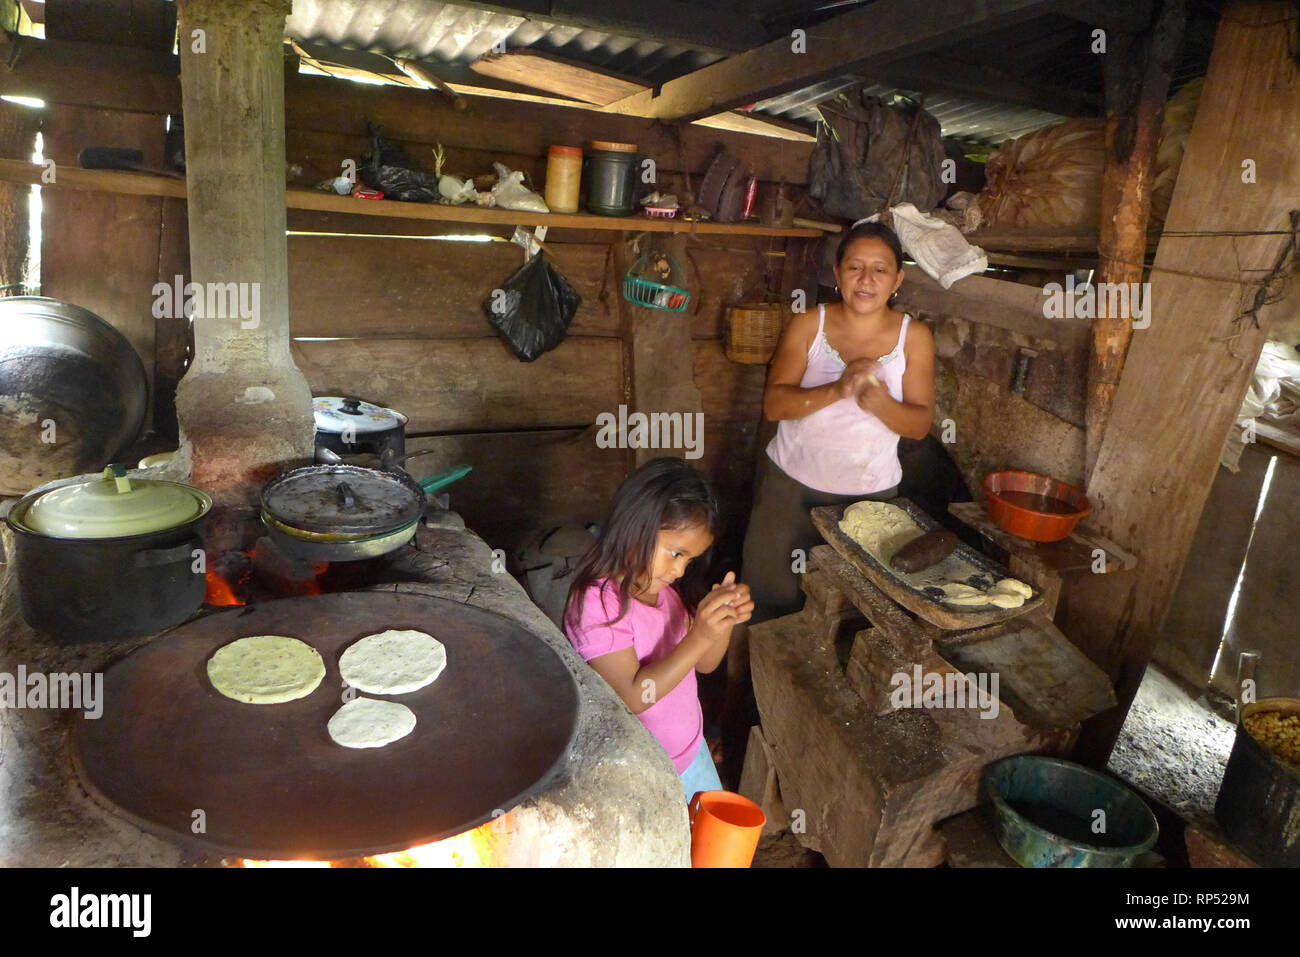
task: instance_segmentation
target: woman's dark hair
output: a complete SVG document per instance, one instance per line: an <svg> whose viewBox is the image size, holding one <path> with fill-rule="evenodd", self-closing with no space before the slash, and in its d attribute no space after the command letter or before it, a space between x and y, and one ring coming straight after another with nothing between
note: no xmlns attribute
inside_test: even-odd
<svg viewBox="0 0 1300 957"><path fill-rule="evenodd" d="M903 250L898 236L890 227L878 222L864 222L852 227L840 242L837 252L836 261L837 265L842 264L849 247L853 242L862 238L877 238L885 242L893 253L896 263L896 268L902 268Z"/></svg>
<svg viewBox="0 0 1300 957"><path fill-rule="evenodd" d="M652 568L659 531L663 529L679 529L701 524L716 538L720 522L717 498L704 476L679 458L661 457L647 462L626 479L614 495L609 518L598 540L580 561L569 591L568 603L573 620L581 621L585 591L596 581L610 579L618 583L619 614L607 623L612 624L625 616L630 606L632 585ZM693 612L696 602L684 595L688 609Z"/></svg>

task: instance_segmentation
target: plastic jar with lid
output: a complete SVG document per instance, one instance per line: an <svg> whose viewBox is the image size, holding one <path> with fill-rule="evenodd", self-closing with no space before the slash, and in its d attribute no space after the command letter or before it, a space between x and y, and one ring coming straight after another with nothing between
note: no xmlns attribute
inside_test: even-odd
<svg viewBox="0 0 1300 957"><path fill-rule="evenodd" d="M610 216L631 216L635 208L635 185L637 162L637 148L635 144L600 141L592 141L590 156L590 172L587 194L587 208L592 213Z"/></svg>
<svg viewBox="0 0 1300 957"><path fill-rule="evenodd" d="M544 201L552 212L567 213L577 212L579 205L579 193L582 165L582 152L581 148L553 144L549 149Z"/></svg>

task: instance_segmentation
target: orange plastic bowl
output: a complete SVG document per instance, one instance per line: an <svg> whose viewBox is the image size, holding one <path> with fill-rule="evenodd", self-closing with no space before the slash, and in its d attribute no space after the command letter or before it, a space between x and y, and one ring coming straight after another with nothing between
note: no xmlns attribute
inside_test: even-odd
<svg viewBox="0 0 1300 957"><path fill-rule="evenodd" d="M1048 476L1024 471L1008 470L988 474L983 482L988 511L995 522L1003 529L1019 537L1036 542L1054 542L1068 537L1079 521L1090 513L1091 507L1087 497L1078 489ZM1019 497L1016 493L1043 496L1056 501L1063 511L1045 511L1014 500Z"/></svg>

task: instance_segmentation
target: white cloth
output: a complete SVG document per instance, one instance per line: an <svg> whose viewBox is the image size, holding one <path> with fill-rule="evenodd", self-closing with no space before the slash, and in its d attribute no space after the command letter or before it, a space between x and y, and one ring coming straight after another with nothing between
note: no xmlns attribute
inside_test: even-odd
<svg viewBox="0 0 1300 957"><path fill-rule="evenodd" d="M988 267L987 256L981 248L970 244L955 226L937 217L920 212L912 203L905 203L890 208L893 219L893 227L905 249L927 274L936 279L945 290L956 281L971 274L985 271Z"/></svg>

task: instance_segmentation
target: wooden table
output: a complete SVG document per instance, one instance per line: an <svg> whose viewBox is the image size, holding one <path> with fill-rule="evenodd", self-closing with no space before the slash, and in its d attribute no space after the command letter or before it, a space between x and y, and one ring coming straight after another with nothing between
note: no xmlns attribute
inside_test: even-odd
<svg viewBox="0 0 1300 957"><path fill-rule="evenodd" d="M1023 753L1064 753L1071 746L1081 721L1115 704L1109 680L1070 644L1040 608L1023 616L981 628L945 632L904 610L828 544L812 548L802 586L808 598L803 611L754 626L749 631L752 676L762 726L753 729L740 789L763 807L771 822L790 828L804 845L823 854L833 866L935 866L945 859L944 843L934 825L976 805L982 768L1001 757ZM967 707L896 707L890 699L898 675L912 675L918 666L924 674L962 682L997 673L998 711L982 715Z"/></svg>

